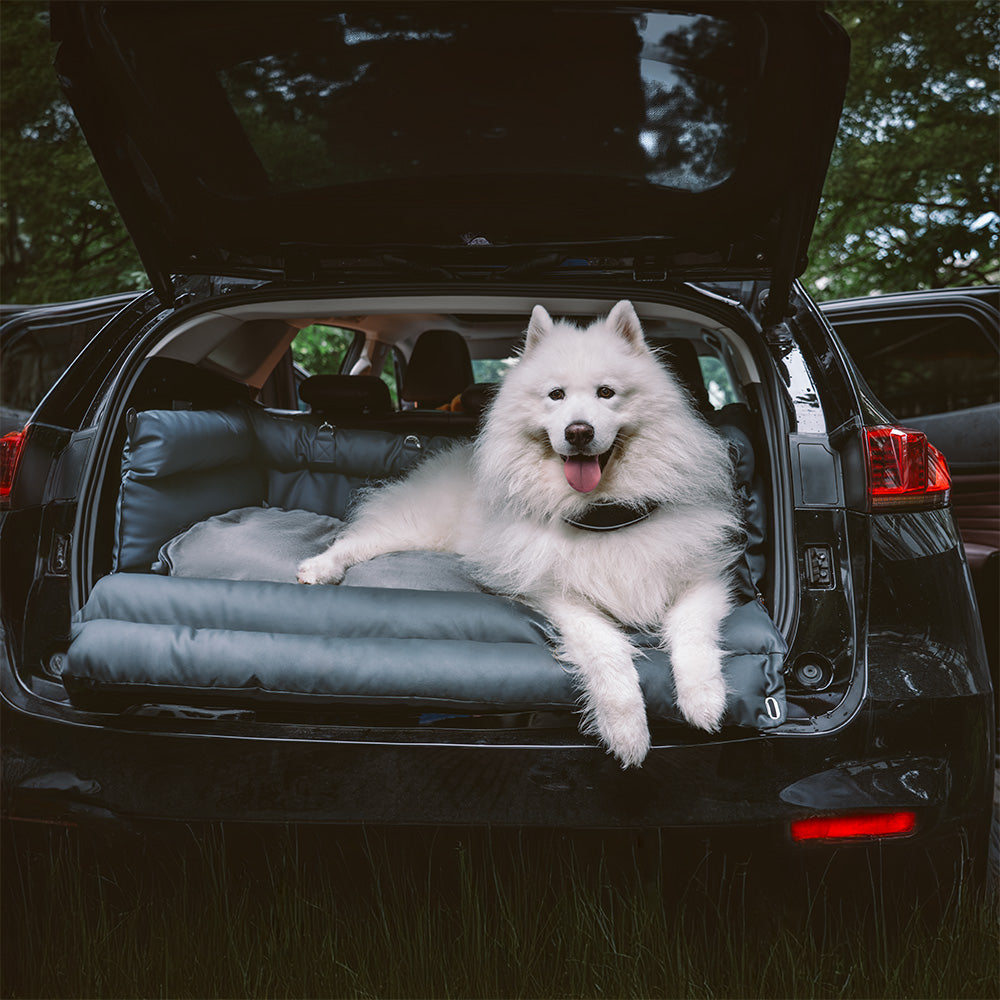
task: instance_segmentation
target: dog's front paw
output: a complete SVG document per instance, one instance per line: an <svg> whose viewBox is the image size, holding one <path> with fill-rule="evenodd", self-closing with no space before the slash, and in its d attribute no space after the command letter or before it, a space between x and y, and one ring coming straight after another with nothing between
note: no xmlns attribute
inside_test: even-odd
<svg viewBox="0 0 1000 1000"><path fill-rule="evenodd" d="M677 696L678 706L684 717L691 725L709 732L717 732L720 728L726 707L726 686L722 675L718 674L691 685L682 686L678 685Z"/></svg>
<svg viewBox="0 0 1000 1000"><path fill-rule="evenodd" d="M337 560L331 559L326 552L303 561L297 568L297 579L300 584L330 584L339 583L347 569Z"/></svg>
<svg viewBox="0 0 1000 1000"><path fill-rule="evenodd" d="M592 709L588 714L588 720L585 729L597 736L624 768L641 765L648 753L650 746L650 738L644 705L640 703L638 708L602 710Z"/></svg>
<svg viewBox="0 0 1000 1000"><path fill-rule="evenodd" d="M630 725L618 727L615 733L609 735L607 743L609 749L612 754L619 762L623 769L640 766L645 759L650 749L650 737L647 723L644 717Z"/></svg>

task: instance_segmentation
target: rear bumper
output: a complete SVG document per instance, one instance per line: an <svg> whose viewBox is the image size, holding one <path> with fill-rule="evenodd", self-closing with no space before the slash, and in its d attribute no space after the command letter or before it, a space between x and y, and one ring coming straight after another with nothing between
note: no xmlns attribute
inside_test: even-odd
<svg viewBox="0 0 1000 1000"><path fill-rule="evenodd" d="M813 736L761 736L737 741L654 748L641 769L624 771L597 746L492 745L402 742L360 730L337 741L224 737L110 730L30 716L4 702L4 812L7 818L84 825L126 825L151 821L593 828L647 828L727 831L754 828L780 841L792 819L829 812L911 809L918 813L917 836L922 837L989 816L993 781L992 705L988 694L891 705L869 705L838 733Z"/></svg>

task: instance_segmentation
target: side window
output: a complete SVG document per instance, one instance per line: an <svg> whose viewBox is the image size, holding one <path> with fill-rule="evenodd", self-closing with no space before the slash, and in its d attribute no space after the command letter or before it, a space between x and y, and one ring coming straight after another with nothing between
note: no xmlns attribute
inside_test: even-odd
<svg viewBox="0 0 1000 1000"><path fill-rule="evenodd" d="M49 322L44 318L24 325L23 329L13 333L4 340L3 363L0 373L0 398L6 408L29 414L97 331L107 322L107 315L96 319L74 323Z"/></svg>
<svg viewBox="0 0 1000 1000"><path fill-rule="evenodd" d="M312 324L299 330L292 344L293 361L309 375L320 374L336 374L340 372L346 356L356 339L362 336L359 332L343 328L321 324Z"/></svg>
<svg viewBox="0 0 1000 1000"><path fill-rule="evenodd" d="M942 315L919 317L900 317L852 322L843 320L835 324L838 333L873 392L897 419L952 411L997 402L1000 397L1000 364L997 346L977 322L967 316Z"/></svg>
<svg viewBox="0 0 1000 1000"><path fill-rule="evenodd" d="M716 410L722 409L724 406L743 401L737 393L729 371L720 358L708 356L700 356L698 360L701 368L703 378L711 405Z"/></svg>

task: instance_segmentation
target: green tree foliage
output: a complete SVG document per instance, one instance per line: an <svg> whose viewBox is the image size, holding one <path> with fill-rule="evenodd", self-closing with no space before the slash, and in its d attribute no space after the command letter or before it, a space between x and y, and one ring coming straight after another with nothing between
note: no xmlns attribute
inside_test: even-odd
<svg viewBox="0 0 1000 1000"><path fill-rule="evenodd" d="M69 300L145 286L146 279L133 246L68 105L61 93L53 67L54 46L49 38L47 4L6 0L0 6L0 83L0 264L0 292L6 302L43 302Z"/></svg>
<svg viewBox="0 0 1000 1000"><path fill-rule="evenodd" d="M294 361L310 374L335 374L340 372L343 360L354 339L354 331L318 324L313 324L301 329L296 336L292 346Z"/></svg>
<svg viewBox="0 0 1000 1000"><path fill-rule="evenodd" d="M836 0L828 7L850 34L852 46L851 72L838 140L824 190L823 204L811 247L811 263L805 280L826 298L880 292L1000 282L998 198L997 106L1000 99L1000 33L995 0Z"/></svg>
<svg viewBox="0 0 1000 1000"><path fill-rule="evenodd" d="M840 135L829 174L806 282L824 297L882 291L1000 281L996 114L1000 60L995 0L834 0L828 6L852 36L852 70ZM55 78L46 4L37 0L4 0L0 6L0 293L6 302L57 301L140 287L147 283L138 258ZM308 161L315 136L289 144L284 131L280 137L253 136L269 159L291 156Z"/></svg>

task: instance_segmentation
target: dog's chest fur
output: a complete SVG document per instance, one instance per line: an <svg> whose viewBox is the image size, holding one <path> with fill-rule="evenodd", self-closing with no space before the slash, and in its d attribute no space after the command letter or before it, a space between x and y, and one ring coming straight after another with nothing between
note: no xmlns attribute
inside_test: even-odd
<svg viewBox="0 0 1000 1000"><path fill-rule="evenodd" d="M709 510L659 510L640 523L609 532L587 532L556 520L544 526L514 518L497 521L495 510L490 516L488 542L483 543L483 532L473 531L462 551L478 569L478 575L491 589L523 597L529 602L554 597L579 599L593 605L624 625L652 629L659 626L667 609L684 590L702 576L717 576L725 572L728 555L718 543L725 526Z"/></svg>

